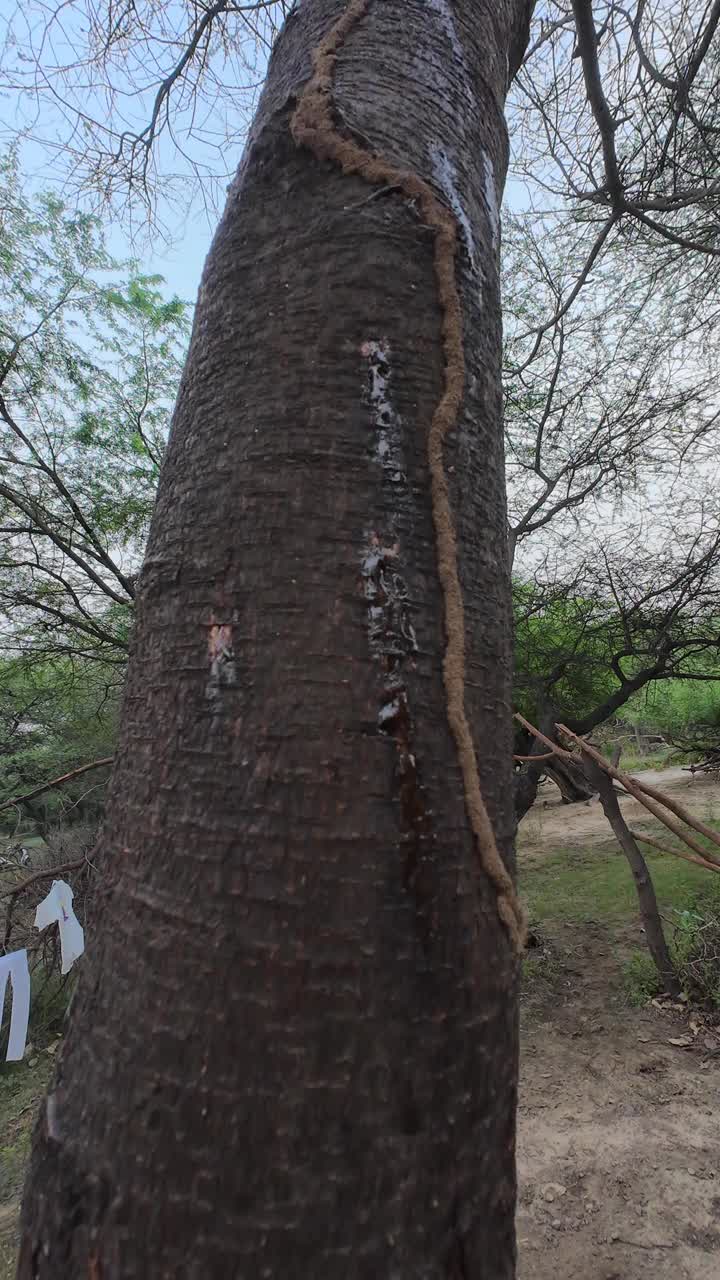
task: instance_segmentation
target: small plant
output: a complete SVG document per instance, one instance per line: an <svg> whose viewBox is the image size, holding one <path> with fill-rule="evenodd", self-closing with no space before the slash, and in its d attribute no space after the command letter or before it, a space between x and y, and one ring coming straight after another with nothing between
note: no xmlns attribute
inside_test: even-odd
<svg viewBox="0 0 720 1280"><path fill-rule="evenodd" d="M628 1002L634 1006L641 1006L646 1004L654 997L661 993L662 983L653 959L647 951L634 951L623 968L623 982Z"/></svg>
<svg viewBox="0 0 720 1280"><path fill-rule="evenodd" d="M678 972L684 988L692 1000L705 1005L712 1010L720 1012L720 911L714 906L674 912L674 950Z"/></svg>
<svg viewBox="0 0 720 1280"><path fill-rule="evenodd" d="M527 949L523 958L522 980L525 997L531 1003L546 996L550 992L557 990L563 979L563 967L556 949L548 936L536 926L531 925L528 934Z"/></svg>

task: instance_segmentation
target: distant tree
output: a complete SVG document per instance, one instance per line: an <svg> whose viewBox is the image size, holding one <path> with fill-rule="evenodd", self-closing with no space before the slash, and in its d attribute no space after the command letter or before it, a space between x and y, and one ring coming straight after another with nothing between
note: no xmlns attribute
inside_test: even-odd
<svg viewBox="0 0 720 1280"><path fill-rule="evenodd" d="M572 213L585 232L585 245L557 308L536 328L537 351L553 335L557 319L573 304L608 250L621 250L644 264L649 279L657 273L675 284L678 308L700 305L717 289L720 260L720 167L717 140L720 121L720 5L714 0L704 4L681 0L666 4L645 0L544 0L536 7L534 33L512 98L512 118L517 132L516 165L536 195L535 203L550 234L559 207Z"/></svg>
<svg viewBox="0 0 720 1280"><path fill-rule="evenodd" d="M59 788L52 787L36 796L32 794L39 786L95 761L113 756L121 682L116 667L103 668L100 663L80 666L64 657L47 662L6 659L0 661L0 829L17 840L36 833L44 836L60 825L81 823L97 826L102 812L108 768L81 774ZM9 800L29 794L29 798L7 807Z"/></svg>
<svg viewBox="0 0 720 1280"><path fill-rule="evenodd" d="M685 312L675 288L628 253L608 250L595 268L591 284L557 320L538 348L537 334L547 316L562 308L562 299L572 284L582 251L583 229L571 215L557 221L550 236L543 216L530 212L505 216L503 245L505 430L511 560L522 575L549 557L562 556L570 576L592 542L605 541L609 525L632 523L640 555L663 538L669 511L676 511L680 494L696 516L701 505L706 526L714 510L720 448L720 418L717 401L720 343L713 334L698 342L697 315Z"/></svg>
<svg viewBox="0 0 720 1280"><path fill-rule="evenodd" d="M720 531L714 518L706 529L696 526L694 543L686 537L685 523L678 517L678 537L643 552L630 535L623 551L618 545L598 546L591 557L576 564L572 580L565 570L550 582L539 575L535 582L515 583L516 672L515 701L530 720L552 737L558 719L578 734L588 734L623 710L640 693L659 681L714 686L720 677ZM534 800L538 781L546 766L528 761L516 772L517 814L522 817ZM568 801L588 796L586 779L569 766L553 761L546 765ZM516 749L520 754L542 753L541 745L517 730Z"/></svg>
<svg viewBox="0 0 720 1280"><path fill-rule="evenodd" d="M707 665L712 678L702 682L682 679L654 682L632 698L622 712L622 718L629 725L665 737L669 744L694 752L720 747L720 683L713 680L716 665L711 662ZM701 656L697 664L700 669L705 665Z"/></svg>
<svg viewBox="0 0 720 1280"><path fill-rule="evenodd" d="M187 309L178 299L165 300L160 290L161 279L136 276L130 264L118 264L108 255L98 220L66 209L53 195L25 196L16 160L11 152L0 163L0 645L5 655L21 655L43 663L57 657L125 666L135 578L141 558L187 336Z"/></svg>
<svg viewBox="0 0 720 1280"><path fill-rule="evenodd" d="M688 281L668 272L663 236L631 246L625 235L609 237L583 278L577 272L586 252L588 217L566 189L562 208L541 208L507 217L504 250L505 314L505 416L509 539L516 584L516 701L534 709L529 717L551 736L558 717L580 732L590 732L623 707L640 689L661 678L713 679L717 668L718 619L720 615L720 509L718 505L720 421L717 404L720 348L709 322L716 304L710 271L708 292L700 294L695 279L699 250L685 247ZM561 760L542 765L527 761L516 773L518 817L531 805L542 771L553 774L567 800L589 795L587 776ZM518 731L518 755L543 754L543 747ZM697 655L703 654L709 671L698 672Z"/></svg>

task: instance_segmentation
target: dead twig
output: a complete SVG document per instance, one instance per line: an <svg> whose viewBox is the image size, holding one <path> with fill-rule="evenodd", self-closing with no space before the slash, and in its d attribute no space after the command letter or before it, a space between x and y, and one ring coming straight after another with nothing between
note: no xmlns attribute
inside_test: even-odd
<svg viewBox="0 0 720 1280"><path fill-rule="evenodd" d="M524 762L530 762L534 763L541 762L554 758L557 753L554 750L546 753L534 755L513 754L513 761Z"/></svg>
<svg viewBox="0 0 720 1280"><path fill-rule="evenodd" d="M18 806L53 788L58 787L91 770L112 764L114 757L107 757L86 764L46 783L28 792L0 803L0 812L10 808Z"/></svg>
<svg viewBox="0 0 720 1280"><path fill-rule="evenodd" d="M633 830L630 832L636 841L650 845L662 853L675 856L701 866L711 871L720 872L720 866L697 855L686 851L666 846L654 838Z"/></svg>
<svg viewBox="0 0 720 1280"><path fill-rule="evenodd" d="M664 1242L648 1243L617 1237L615 1242L629 1246L647 1250L664 1249L673 1250L679 1246L673 1243Z"/></svg>
<svg viewBox="0 0 720 1280"><path fill-rule="evenodd" d="M580 751L616 780L636 799L678 838L705 861L714 863L720 868L720 858L698 844L665 810L671 810L688 826L720 847L720 835L696 818L687 810L656 789L641 783L611 766L606 759L583 739L563 725L558 723L557 730L579 745Z"/></svg>
<svg viewBox="0 0 720 1280"><path fill-rule="evenodd" d="M548 756L553 755L576 762L577 758L573 753L561 747L535 727L517 711L513 717L521 724L537 739L542 742L550 748ZM543 757L533 757L533 759L540 759Z"/></svg>
<svg viewBox="0 0 720 1280"><path fill-rule="evenodd" d="M96 850L92 849L91 853L71 862L55 865L36 872L26 878L13 888L0 895L0 900L7 899L7 909L5 931L3 941L3 952L7 953L10 944L13 922L13 914L16 902L19 896L35 883L44 880L77 870L85 866L94 869L89 859Z"/></svg>
<svg viewBox="0 0 720 1280"><path fill-rule="evenodd" d="M79 869L84 863L88 862L88 858L84 855L80 859L39 870L28 877L12 889L0 894L0 899L8 898L12 899L18 896L35 882Z"/></svg>

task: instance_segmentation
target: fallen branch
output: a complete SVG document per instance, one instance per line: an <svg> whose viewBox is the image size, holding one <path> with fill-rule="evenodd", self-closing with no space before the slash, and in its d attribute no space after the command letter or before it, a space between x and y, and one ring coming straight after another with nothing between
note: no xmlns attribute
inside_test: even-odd
<svg viewBox="0 0 720 1280"><path fill-rule="evenodd" d="M720 858L700 845L672 819L665 810L669 810L694 831L720 846L720 834L696 817L682 805L658 790L620 771L584 739L559 722L556 726L557 731L578 745L581 754L585 756L608 777L618 782L624 789L626 793L634 798L691 850L691 854L667 848L651 838L632 835L656 847L664 853L673 854L710 870L720 872ZM557 745L517 712L514 717L532 734L551 749L549 753L565 759L577 760L577 755Z"/></svg>
<svg viewBox="0 0 720 1280"><path fill-rule="evenodd" d="M697 818L682 804L658 789L631 776L623 774L605 761L603 757L583 739L562 725L556 725L558 730L578 743L581 749L585 751L603 767L627 789L627 781L648 796L666 807L685 823L720 847L720 833Z"/></svg>
<svg viewBox="0 0 720 1280"><path fill-rule="evenodd" d="M114 757L111 756L97 760L82 766L48 782L22 795L16 796L0 804L0 812L22 804L32 799L46 791L60 786L89 771L112 764Z"/></svg>
<svg viewBox="0 0 720 1280"><path fill-rule="evenodd" d="M537 739L549 747L548 758L551 754L577 763L577 756L556 744L528 721L517 711L513 717L521 724ZM544 757L533 757L534 760L541 759Z"/></svg>
<svg viewBox="0 0 720 1280"><path fill-rule="evenodd" d="M720 866L699 856L684 850L677 849L666 846L654 838L632 830L631 833L636 841L650 845L662 853L675 856L715 872L720 872Z"/></svg>
<svg viewBox="0 0 720 1280"><path fill-rule="evenodd" d="M562 724L558 724L555 728L580 746L581 752L622 785L628 793L636 799L678 838L703 859L713 863L720 867L720 858L702 847L669 816L665 809L671 810L692 829L720 846L720 835L662 793L617 770L598 752L585 741Z"/></svg>
<svg viewBox="0 0 720 1280"><path fill-rule="evenodd" d="M572 753L554 743L517 713L516 718L540 741L546 744L555 756L579 762L586 777L597 790L608 822L629 864L634 880L648 948L666 990L673 994L679 994L680 984L664 934L651 874L639 845L644 842L665 854L673 855L712 871L720 872L720 859L700 846L667 811L675 812L691 828L707 835L715 844L720 845L720 835L662 793L623 773L585 740L562 724L555 724L555 731L579 747L579 753ZM640 803L693 852L666 847L653 837L642 835L631 830L621 812L613 779Z"/></svg>
<svg viewBox="0 0 720 1280"><path fill-rule="evenodd" d="M557 754L554 750L546 753L534 755L513 754L513 761L535 763L545 761L551 759Z"/></svg>
<svg viewBox="0 0 720 1280"><path fill-rule="evenodd" d="M88 858L85 854L82 858L69 862L52 866L36 872L26 878L12 889L0 894L0 900L7 898L11 899L18 896L35 882L79 869L84 863L88 862Z"/></svg>

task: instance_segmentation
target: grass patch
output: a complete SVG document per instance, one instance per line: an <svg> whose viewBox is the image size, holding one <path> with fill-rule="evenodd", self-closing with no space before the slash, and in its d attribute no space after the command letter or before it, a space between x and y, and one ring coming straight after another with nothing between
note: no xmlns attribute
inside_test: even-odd
<svg viewBox="0 0 720 1280"><path fill-rule="evenodd" d="M684 988L690 997L717 1013L720 1008L720 910L717 904L695 904L692 909L677 912L673 919L673 936L672 945L676 966Z"/></svg>
<svg viewBox="0 0 720 1280"><path fill-rule="evenodd" d="M662 982L651 956L648 951L634 951L623 967L623 985L629 1003L637 1007L645 1005L654 997L660 994L662 987Z"/></svg>
<svg viewBox="0 0 720 1280"><path fill-rule="evenodd" d="M14 1280L16 1272L17 1246L17 1203L21 1194L35 1120L40 1102L50 1080L54 1064L54 1054L32 1047L29 1058L20 1063L0 1063L0 1280Z"/></svg>
<svg viewBox="0 0 720 1280"><path fill-rule="evenodd" d="M21 1190L32 1130L39 1100L49 1081L53 1063L52 1057L44 1051L20 1063L2 1064L0 1071L0 1204L17 1196Z"/></svg>
<svg viewBox="0 0 720 1280"><path fill-rule="evenodd" d="M716 1014L720 1011L720 913L716 904L711 901L704 904L695 904L694 908L675 911L666 919L665 930L676 971L684 991L691 1000ZM649 953L645 951L634 951L623 968L623 980L629 1003L642 1006L662 991L662 983Z"/></svg>
<svg viewBox="0 0 720 1280"><path fill-rule="evenodd" d="M627 860L612 839L589 848L567 847L527 866L520 865L520 888L533 922L580 922L594 920L622 923L638 918L637 894ZM713 909L720 912L720 876L669 856L644 851L662 913L690 909Z"/></svg>
<svg viewBox="0 0 720 1280"><path fill-rule="evenodd" d="M676 749L664 747L652 752L641 753L628 747L622 752L619 769L628 773L639 772L647 770L659 771L675 765L687 762L685 756ZM607 751L608 759L611 753Z"/></svg>
<svg viewBox="0 0 720 1280"><path fill-rule="evenodd" d="M522 968L523 1008L528 1009L544 1004L557 990L563 979L564 971L560 956L551 940L543 937L536 946L524 954Z"/></svg>
<svg viewBox="0 0 720 1280"><path fill-rule="evenodd" d="M540 926L592 922L618 926L640 921L635 886L627 861L613 839L593 846L561 848L542 860L520 867L520 888L532 922ZM667 938L681 983L691 999L715 1011L720 1010L720 877L667 855L652 852L642 849L652 877ZM658 993L662 987L649 953L639 950L632 952L623 968L623 982L629 1003L641 1006ZM525 962L525 973L531 981L547 975L547 956L535 962L531 956ZM660 829L647 824L640 824L649 832Z"/></svg>
<svg viewBox="0 0 720 1280"><path fill-rule="evenodd" d="M3 1026L3 1041L0 1045L0 1280L14 1280L17 1249L17 1202L21 1193L36 1114L52 1074L58 1037L62 1028L72 984L55 974L50 975L36 969L32 975L31 1018L25 1059L18 1063L4 1063L8 1027Z"/></svg>

